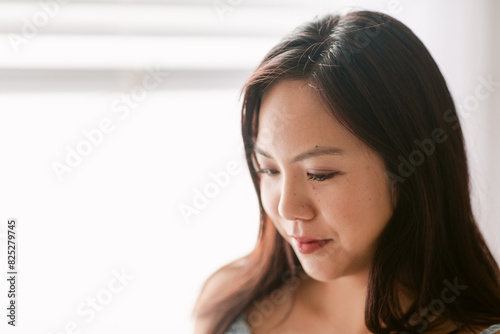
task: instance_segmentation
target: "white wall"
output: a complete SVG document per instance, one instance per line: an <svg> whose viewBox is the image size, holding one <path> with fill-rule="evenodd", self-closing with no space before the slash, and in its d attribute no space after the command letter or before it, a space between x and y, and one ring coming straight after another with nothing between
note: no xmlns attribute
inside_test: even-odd
<svg viewBox="0 0 500 334"><path fill-rule="evenodd" d="M239 92L243 82L271 46L292 28L320 12L353 6L384 11L403 21L422 39L439 65L458 104L469 101L482 77L500 81L498 3L494 1L278 1L227 1L226 8L219 5L224 1L73 1L42 9L41 2L5 1L0 4L0 154L4 159L0 175L0 248L5 259L7 218L18 218L19 310L18 333L60 333L73 323L85 333L146 332L188 333L191 329L189 314L204 279L220 266L251 251L258 233L258 204L241 150ZM499 260L500 218L499 210L500 178L495 171L500 168L499 135L495 130L500 124L500 94L496 87L489 98L478 101L477 108L462 116L471 162L475 208L484 234ZM60 181L51 164L65 161L69 151L85 143L84 131L99 128L103 121L107 131L97 143L86 148L92 151ZM180 206L192 204L198 190L203 192L215 184L212 176L229 170L233 173L199 212L186 220L180 213ZM134 107L126 107L123 99L142 87L146 94L133 98ZM107 292L122 285L114 278L122 269L130 276L120 291ZM91 316L91 298L97 298L102 307ZM34 18L40 24L35 30L23 27ZM2 332L14 333L2 318ZM0 293L5 296L6 280L0 280Z"/></svg>

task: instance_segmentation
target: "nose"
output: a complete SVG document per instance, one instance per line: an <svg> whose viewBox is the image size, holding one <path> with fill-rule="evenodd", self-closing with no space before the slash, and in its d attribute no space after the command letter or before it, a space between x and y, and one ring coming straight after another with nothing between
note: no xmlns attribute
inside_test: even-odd
<svg viewBox="0 0 500 334"><path fill-rule="evenodd" d="M295 176L291 176L289 177L284 177L279 201L278 212L283 219L291 221L296 220L308 220L314 218L314 211L312 201L308 194L306 184L297 180Z"/></svg>

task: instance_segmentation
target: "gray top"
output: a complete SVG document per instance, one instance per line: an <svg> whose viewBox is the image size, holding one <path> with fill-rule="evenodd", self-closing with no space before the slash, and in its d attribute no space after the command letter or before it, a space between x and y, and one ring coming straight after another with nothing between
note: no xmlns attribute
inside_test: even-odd
<svg viewBox="0 0 500 334"><path fill-rule="evenodd" d="M226 334L251 334L251 332L249 326L245 320L243 314L240 314L231 325L225 333ZM479 333L480 334L489 334L500 333L500 324L495 324L486 329Z"/></svg>
<svg viewBox="0 0 500 334"><path fill-rule="evenodd" d="M478 334L491 334L495 333L500 332L500 324L495 324L486 329L480 333Z"/></svg>

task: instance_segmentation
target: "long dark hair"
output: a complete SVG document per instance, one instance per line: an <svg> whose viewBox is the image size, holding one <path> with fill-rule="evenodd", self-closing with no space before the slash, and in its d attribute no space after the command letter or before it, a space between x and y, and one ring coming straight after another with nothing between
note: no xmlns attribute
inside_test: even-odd
<svg viewBox="0 0 500 334"><path fill-rule="evenodd" d="M392 216L383 232L370 270L365 309L365 324L374 334L395 332L420 333L427 328L433 328L447 319L468 327L485 326L500 322L500 271L479 230L471 208L468 164L460 122L446 83L435 62L423 44L408 27L386 14L370 11L356 11L341 15L327 14L300 25L271 49L243 87L242 132L247 163L259 201L260 215L259 236L254 250L245 257L246 262L237 275L210 304L201 305L198 314L213 317L210 333L223 334L233 320L256 300L265 296L278 287L296 280L301 270L300 264L291 247L276 230L262 206L259 181L254 165L255 158L253 147L257 135L259 110L261 98L271 85L281 80L300 80L308 82L317 89L329 112L348 130L382 156L398 200ZM396 287L401 287L413 297L411 307L403 311ZM439 310L441 317L426 314L422 309ZM442 292L455 293L453 301ZM220 269L234 267L236 261Z"/></svg>

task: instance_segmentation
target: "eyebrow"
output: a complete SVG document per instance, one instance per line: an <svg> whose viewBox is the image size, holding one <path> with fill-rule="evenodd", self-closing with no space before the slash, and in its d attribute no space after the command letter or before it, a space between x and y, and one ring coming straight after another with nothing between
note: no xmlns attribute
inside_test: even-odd
<svg viewBox="0 0 500 334"><path fill-rule="evenodd" d="M314 147L316 148L311 149L300 154L295 157L291 160L291 163L295 163L312 157L324 155L334 155L343 156L343 150L335 147L319 146ZM273 159L271 155L263 150L257 146L255 146L254 151L259 154L270 159Z"/></svg>

